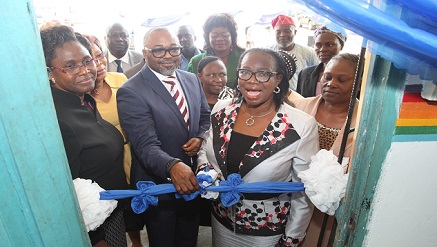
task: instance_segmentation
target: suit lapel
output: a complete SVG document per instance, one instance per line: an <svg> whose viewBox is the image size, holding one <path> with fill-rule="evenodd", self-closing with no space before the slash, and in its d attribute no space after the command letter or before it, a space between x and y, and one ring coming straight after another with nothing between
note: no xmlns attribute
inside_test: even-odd
<svg viewBox="0 0 437 247"><path fill-rule="evenodd" d="M247 152L240 165L240 175L243 177L259 164L281 150L300 139L300 137L293 127L291 123L289 123L287 114L283 112L281 108L264 131L252 145ZM215 155L217 162L225 176L227 176L227 166L225 158L227 154L232 132L232 126L234 125L236 117L240 107L239 104L232 104L219 110L211 116L211 120L213 131L213 144Z"/></svg>
<svg viewBox="0 0 437 247"><path fill-rule="evenodd" d="M281 112L281 108L264 131L258 138L248 151L242 161L240 165L240 175L243 177L254 168L265 160L269 158L273 155L297 141L300 137L290 122L288 122L288 117L286 113Z"/></svg>
<svg viewBox="0 0 437 247"><path fill-rule="evenodd" d="M158 78L150 69L148 66L144 66L144 73L143 75L147 83L151 86L152 90L154 90L156 94L160 96L167 106L168 106L178 119L181 125L182 124L186 129L187 127L179 109L176 104L173 98L163 84ZM157 104L159 104L158 101Z"/></svg>

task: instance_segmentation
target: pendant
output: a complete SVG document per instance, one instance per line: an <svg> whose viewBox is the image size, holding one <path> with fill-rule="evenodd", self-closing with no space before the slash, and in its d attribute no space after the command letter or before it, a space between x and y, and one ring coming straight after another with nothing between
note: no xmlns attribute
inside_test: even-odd
<svg viewBox="0 0 437 247"><path fill-rule="evenodd" d="M249 117L245 122L246 125L248 126L252 126L254 123L255 122L253 116Z"/></svg>

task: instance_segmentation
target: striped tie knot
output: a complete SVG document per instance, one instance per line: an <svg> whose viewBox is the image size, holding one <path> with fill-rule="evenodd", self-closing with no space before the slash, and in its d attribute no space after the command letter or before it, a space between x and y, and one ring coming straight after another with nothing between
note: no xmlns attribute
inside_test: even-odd
<svg viewBox="0 0 437 247"><path fill-rule="evenodd" d="M188 107L183 95L182 94L178 89L177 86L175 91L175 85L176 85L175 81L176 77L172 76L168 76L167 78L162 81L165 83L171 85L170 89L170 93L180 111L182 116L184 120L188 127L189 126L188 111Z"/></svg>
<svg viewBox="0 0 437 247"><path fill-rule="evenodd" d="M168 84L172 86L171 87L170 91L173 91L175 84L175 80L174 82L175 77L171 75L172 76L168 76L165 80L164 78L163 82Z"/></svg>

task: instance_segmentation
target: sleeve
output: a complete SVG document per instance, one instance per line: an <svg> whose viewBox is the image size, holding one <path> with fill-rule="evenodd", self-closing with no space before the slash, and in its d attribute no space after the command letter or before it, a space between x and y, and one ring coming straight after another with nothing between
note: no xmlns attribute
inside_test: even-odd
<svg viewBox="0 0 437 247"><path fill-rule="evenodd" d="M202 145L198 153L197 162L197 167L198 167L209 162L207 155L208 150L207 150L209 141L210 142L212 142L212 126L210 126L210 129L205 133L203 143L202 141Z"/></svg>
<svg viewBox="0 0 437 247"><path fill-rule="evenodd" d="M305 236L306 230L311 219L314 207L305 193L303 192L292 193L289 216L285 231L285 235L280 239L281 246L297 246L298 243L302 241ZM301 171L308 169L311 160L311 156L315 155L319 150L319 146L317 125L315 119L311 117L307 121L304 126L303 130L301 134L301 139L297 148L296 155L293 159L293 172L292 177L293 181L299 182L301 181L298 175Z"/></svg>
<svg viewBox="0 0 437 247"><path fill-rule="evenodd" d="M296 92L302 95L302 94L304 79L302 78L303 76L302 71L304 70L301 70L298 74L297 85Z"/></svg>
<svg viewBox="0 0 437 247"><path fill-rule="evenodd" d="M201 55L197 55L192 58L191 57L189 64L188 62L188 66L187 71L190 72L194 73L197 77L198 70L197 72L197 67L201 57L198 57Z"/></svg>
<svg viewBox="0 0 437 247"><path fill-rule="evenodd" d="M173 158L161 149L161 144L158 139L156 127L154 121L154 117L152 113L150 105L142 99L140 95L132 89L121 87L117 93L117 104L120 122L123 130L125 131L127 138L131 143L131 146L143 166L146 170L163 179L167 178L164 165Z"/></svg>
<svg viewBox="0 0 437 247"><path fill-rule="evenodd" d="M201 108L199 126L199 130L196 137L198 137L204 139L205 132L209 131L210 125L210 118L211 110L209 105L208 104L205 93L204 93L203 89L199 80L196 75L196 77L199 87L199 93L201 96Z"/></svg>
<svg viewBox="0 0 437 247"><path fill-rule="evenodd" d="M80 154L82 148L77 135L73 128L66 123L59 120L59 124L62 137L66 154L68 161L72 178L73 179L74 179L78 178L81 166Z"/></svg>

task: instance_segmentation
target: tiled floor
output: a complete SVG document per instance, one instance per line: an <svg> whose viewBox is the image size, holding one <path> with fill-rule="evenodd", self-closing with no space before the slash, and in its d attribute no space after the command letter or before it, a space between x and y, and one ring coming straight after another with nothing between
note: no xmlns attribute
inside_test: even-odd
<svg viewBox="0 0 437 247"><path fill-rule="evenodd" d="M211 229L210 227L206 227L200 226L199 229L199 233L198 238L197 247L212 247L211 236ZM141 231L141 238L142 242L144 245L144 247L148 247L148 241L147 234L146 230L142 230L144 231ZM129 237L127 237L128 241L128 246L130 247L131 243L130 242Z"/></svg>

